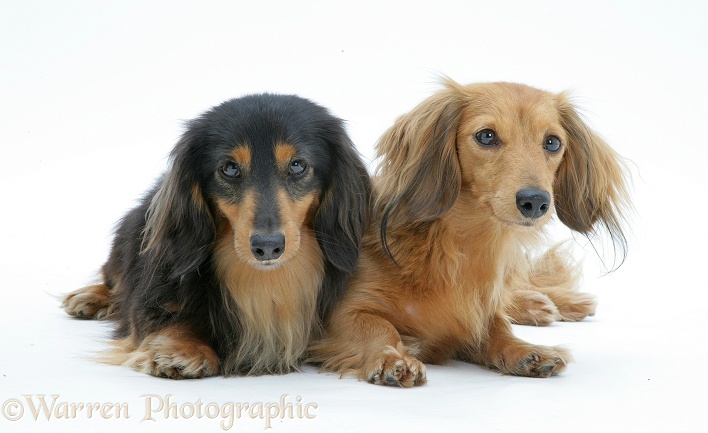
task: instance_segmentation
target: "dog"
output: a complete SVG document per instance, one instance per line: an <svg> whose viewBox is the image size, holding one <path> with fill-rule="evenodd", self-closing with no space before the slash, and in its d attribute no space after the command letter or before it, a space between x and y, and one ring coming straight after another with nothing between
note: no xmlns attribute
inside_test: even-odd
<svg viewBox="0 0 708 433"><path fill-rule="evenodd" d="M190 121L171 154L168 170L137 206L118 223L109 258L102 269L102 283L77 290L63 298L63 308L72 316L88 319L108 319L118 323L112 348L99 357L106 363L124 365L155 376L177 379L222 375L282 374L298 369L309 340L316 335L344 292L345 282L354 269L369 218L371 188L369 174L344 129L343 122L315 103L293 95L257 94L229 100Z"/></svg>
<svg viewBox="0 0 708 433"><path fill-rule="evenodd" d="M439 364L451 358L488 366L505 374L545 378L563 371L572 358L566 348L532 345L514 336L510 322L543 324L556 319L579 320L595 311L593 298L571 289L577 276L563 248L557 247L533 262L528 253L542 242L543 227L555 212L560 220L573 231L589 235L605 230L625 255L627 242L622 230L628 197L622 159L596 134L587 127L565 93L555 94L514 83L487 83L464 86L446 78L444 88L401 117L380 139L376 147L379 164L374 182L373 225L363 240L360 264L328 322L324 339L312 343L309 356L325 370L354 375L375 384L409 387L426 383L425 363Z"/></svg>

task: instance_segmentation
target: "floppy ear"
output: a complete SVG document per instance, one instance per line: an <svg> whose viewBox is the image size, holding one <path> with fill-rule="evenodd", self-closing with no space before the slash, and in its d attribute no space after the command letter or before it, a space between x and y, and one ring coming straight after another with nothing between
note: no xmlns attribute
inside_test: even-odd
<svg viewBox="0 0 708 433"><path fill-rule="evenodd" d="M315 228L317 239L326 259L337 269L351 274L357 263L361 241L369 221L371 188L369 175L349 138L340 125L338 136L329 142L332 157L330 171L330 177L325 187L315 219Z"/></svg>
<svg viewBox="0 0 708 433"><path fill-rule="evenodd" d="M585 234L595 234L599 228L606 230L615 244L620 247L622 256L626 255L626 239L622 231L623 213L629 205L627 187L625 181L621 159L607 144L585 124L573 106L562 93L559 108L561 123L567 134L568 143L560 166L557 173L554 188L556 208L559 219L572 230Z"/></svg>
<svg viewBox="0 0 708 433"><path fill-rule="evenodd" d="M340 131L334 139L328 140L332 155L329 180L322 195L315 219L315 229L318 242L325 258L325 270L321 290L318 297L318 315L324 322L344 292L347 277L354 269L357 263L362 239L369 223L370 215L371 183L367 170L356 152L352 143L340 125L332 129Z"/></svg>
<svg viewBox="0 0 708 433"><path fill-rule="evenodd" d="M147 213L142 245L142 254L148 254L158 262L160 266L169 270L172 277L179 277L195 269L208 257L215 234L215 224L208 206L203 196L197 173L197 164L192 155L195 149L200 146L200 134L194 128L190 128L183 136L172 151L168 170L159 181L151 197Z"/></svg>
<svg viewBox="0 0 708 433"><path fill-rule="evenodd" d="M380 231L382 244L389 257L393 259L387 244L386 235L388 225L397 226L404 224L430 221L446 213L456 201L461 185L461 175L456 145L456 137L462 111L462 100L458 92L452 85L448 84L448 88L434 95L421 103L411 112L399 118L393 126L382 136L377 145L377 156L382 159L378 171L381 175L380 194L376 201L375 207L382 215Z"/></svg>

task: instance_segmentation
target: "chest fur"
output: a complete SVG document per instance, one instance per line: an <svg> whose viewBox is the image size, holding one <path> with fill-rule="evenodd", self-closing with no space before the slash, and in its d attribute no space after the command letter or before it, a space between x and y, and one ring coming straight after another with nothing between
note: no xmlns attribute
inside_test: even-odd
<svg viewBox="0 0 708 433"><path fill-rule="evenodd" d="M317 302L324 271L323 256L314 236L302 236L299 252L287 262L273 270L259 270L238 259L227 241L220 247L217 262L225 305L229 306L231 319L240 323L241 335L224 362L224 368L247 373L282 373L296 369L307 345L311 334L318 322L317 313Z"/></svg>

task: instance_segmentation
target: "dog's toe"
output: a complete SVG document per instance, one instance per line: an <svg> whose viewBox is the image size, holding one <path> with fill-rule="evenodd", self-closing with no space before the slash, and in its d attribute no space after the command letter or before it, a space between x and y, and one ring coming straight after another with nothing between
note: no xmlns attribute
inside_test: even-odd
<svg viewBox="0 0 708 433"><path fill-rule="evenodd" d="M108 317L111 311L110 290L107 286L101 284L82 288L70 293L64 297L61 307L70 315L80 319L103 319Z"/></svg>
<svg viewBox="0 0 708 433"><path fill-rule="evenodd" d="M406 353L389 347L384 352L377 360L373 362L374 366L370 368L368 376L369 383L391 386L409 387L421 385L427 382L425 365L414 357Z"/></svg>

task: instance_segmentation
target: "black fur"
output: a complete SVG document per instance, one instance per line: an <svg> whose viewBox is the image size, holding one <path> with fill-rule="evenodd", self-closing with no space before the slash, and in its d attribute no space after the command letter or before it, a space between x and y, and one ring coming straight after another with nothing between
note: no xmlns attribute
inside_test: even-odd
<svg viewBox="0 0 708 433"><path fill-rule="evenodd" d="M111 317L119 323L115 337L136 336L138 340L168 325L177 324L189 326L197 336L209 344L223 362L238 343L242 324L224 311L234 305L225 305L221 284L216 275L213 250L217 233L224 221L219 215L214 201L217 197L237 204L241 197L238 184L225 187L218 173L227 155L238 145L246 143L250 146L254 168L259 163L267 173L273 148L277 142L287 142L306 152L316 173L307 185L294 187L320 190L320 204L315 217L314 229L325 260L325 273L318 297L318 313L320 322L324 321L344 291L345 281L357 263L361 239L368 222L371 188L368 175L344 129L341 121L316 104L295 96L264 94L243 97L225 102L188 123L186 131L173 150L168 171L144 197L139 206L128 213L118 225L109 259L103 268L105 283L113 291L111 300L116 308ZM221 374L255 373L243 364ZM268 179L257 179L263 188Z"/></svg>

